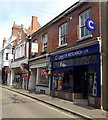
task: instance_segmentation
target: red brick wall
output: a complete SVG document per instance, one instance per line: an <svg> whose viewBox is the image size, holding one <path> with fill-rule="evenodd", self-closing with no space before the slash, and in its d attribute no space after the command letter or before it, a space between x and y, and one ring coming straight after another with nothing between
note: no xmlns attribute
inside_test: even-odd
<svg viewBox="0 0 108 120"><path fill-rule="evenodd" d="M70 13L65 17L53 24L49 26L45 25L47 26L44 28L42 28L37 32L33 34L33 38L31 42L36 39L38 40L39 44L39 53L36 55L40 55L42 51L42 34L43 36L46 32L49 36L48 45L48 50L46 51L51 52L52 52L58 49L57 48L57 47L59 43L59 26L65 22L69 23L68 24L68 34L67 39L68 47L77 44L77 39L79 39L79 15L86 10L90 8L91 8L92 12L92 17L93 21L97 24L97 29L94 30L92 34L93 34L93 37L98 37L100 36L99 23L99 3L94 3L95 2L91 3L85 3ZM69 17L72 17L72 19L69 19Z"/></svg>

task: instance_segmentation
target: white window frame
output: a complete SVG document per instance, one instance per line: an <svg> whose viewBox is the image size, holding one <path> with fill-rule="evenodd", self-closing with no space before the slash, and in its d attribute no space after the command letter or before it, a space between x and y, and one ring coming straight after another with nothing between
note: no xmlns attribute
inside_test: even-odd
<svg viewBox="0 0 108 120"><path fill-rule="evenodd" d="M67 31L68 27L67 22L63 24L59 27L59 47L62 46L67 45ZM64 31L64 33L62 32ZM64 30L64 29L65 29L66 30Z"/></svg>
<svg viewBox="0 0 108 120"><path fill-rule="evenodd" d="M48 78L45 78L46 80L44 80L45 82L42 82L42 80L40 74L41 69L43 69L43 67L45 67L44 65L43 67L39 67L37 68L37 82L36 85L46 85L46 86L49 86L49 77ZM46 82L47 81L47 82Z"/></svg>
<svg viewBox="0 0 108 120"><path fill-rule="evenodd" d="M92 36L91 30L90 32L86 27L85 22L87 18L92 18L90 17L92 16L88 16L89 12L91 12L91 9L89 9L85 11L79 15L79 39L81 40L89 37L93 37ZM81 16L83 16L84 14L84 22L82 26L81 24ZM81 34L81 28L84 28L84 35L82 37ZM87 36L85 33L87 33L85 31L87 30L89 32ZM85 20L85 15L87 12L87 17Z"/></svg>
<svg viewBox="0 0 108 120"><path fill-rule="evenodd" d="M48 34L44 34L42 37L43 47L42 48L42 52L46 52L48 45Z"/></svg>
<svg viewBox="0 0 108 120"><path fill-rule="evenodd" d="M25 43L21 43L23 44L18 45L15 50L15 59L17 59L23 57L24 57L25 53Z"/></svg>

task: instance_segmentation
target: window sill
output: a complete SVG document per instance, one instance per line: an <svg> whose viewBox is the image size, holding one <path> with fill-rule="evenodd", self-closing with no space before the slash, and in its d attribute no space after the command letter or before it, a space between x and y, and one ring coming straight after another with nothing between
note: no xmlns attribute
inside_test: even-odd
<svg viewBox="0 0 108 120"><path fill-rule="evenodd" d="M94 36L92 35L87 35L89 36L85 36L81 38L78 40L76 41L79 42L85 40L89 38L92 38Z"/></svg>
<svg viewBox="0 0 108 120"><path fill-rule="evenodd" d="M57 48L61 48L67 46L67 43L64 44L57 47Z"/></svg>
<svg viewBox="0 0 108 120"><path fill-rule="evenodd" d="M23 57L15 58L15 61L21 60L25 58L25 56L21 56Z"/></svg>

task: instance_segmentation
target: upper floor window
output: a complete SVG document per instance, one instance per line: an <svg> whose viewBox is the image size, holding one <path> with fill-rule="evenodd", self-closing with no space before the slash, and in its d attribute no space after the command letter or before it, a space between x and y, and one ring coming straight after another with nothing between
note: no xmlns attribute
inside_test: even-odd
<svg viewBox="0 0 108 120"><path fill-rule="evenodd" d="M17 48L16 46L15 53L15 59L22 57L23 57L25 52L24 53L25 49L25 45L23 44L19 45Z"/></svg>
<svg viewBox="0 0 108 120"><path fill-rule="evenodd" d="M89 31L86 27L85 23L87 19L87 18L91 18L91 10L90 9L84 12L79 16L79 20L80 30L80 38L83 38L87 36L91 35L91 31Z"/></svg>
<svg viewBox="0 0 108 120"><path fill-rule="evenodd" d="M45 36L44 34L42 38L43 42L43 50L41 51L46 52L47 51L47 47L48 39L48 34L45 34Z"/></svg>
<svg viewBox="0 0 108 120"><path fill-rule="evenodd" d="M67 43L67 23L62 24L59 28L59 46L61 46Z"/></svg>
<svg viewBox="0 0 108 120"><path fill-rule="evenodd" d="M6 60L8 60L8 57L9 53L6 53Z"/></svg>

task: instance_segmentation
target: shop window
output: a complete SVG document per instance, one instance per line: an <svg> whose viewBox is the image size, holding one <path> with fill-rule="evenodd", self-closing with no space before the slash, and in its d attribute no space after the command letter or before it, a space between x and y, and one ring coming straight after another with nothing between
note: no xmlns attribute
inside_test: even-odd
<svg viewBox="0 0 108 120"><path fill-rule="evenodd" d="M38 68L38 84L41 85L47 85L48 87L49 83L49 79L48 74L45 70L44 68Z"/></svg>
<svg viewBox="0 0 108 120"><path fill-rule="evenodd" d="M59 46L65 45L67 42L67 23L62 24L59 28Z"/></svg>
<svg viewBox="0 0 108 120"><path fill-rule="evenodd" d="M65 90L72 91L73 75L73 71L71 70L68 70L64 71L54 71L53 76L53 89L60 90Z"/></svg>
<svg viewBox="0 0 108 120"><path fill-rule="evenodd" d="M80 30L80 38L83 38L87 36L91 35L91 31L89 31L86 27L85 23L87 19L87 18L91 18L91 10L90 9L84 12L79 16L79 20Z"/></svg>
<svg viewBox="0 0 108 120"><path fill-rule="evenodd" d="M85 56L71 59L59 61L53 63L53 67L55 68L64 67L74 66L79 65L83 65L92 64L96 63L96 55L92 55L88 56Z"/></svg>

